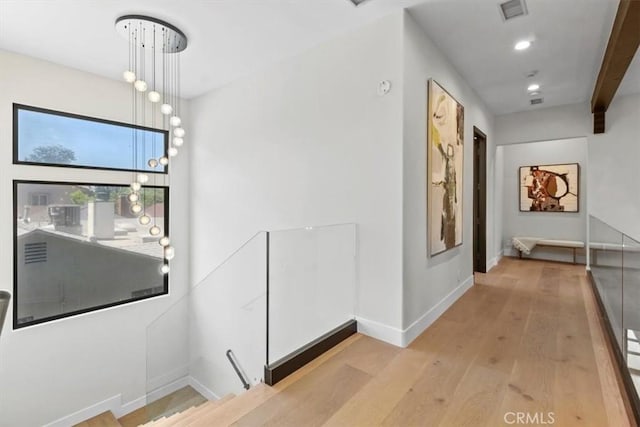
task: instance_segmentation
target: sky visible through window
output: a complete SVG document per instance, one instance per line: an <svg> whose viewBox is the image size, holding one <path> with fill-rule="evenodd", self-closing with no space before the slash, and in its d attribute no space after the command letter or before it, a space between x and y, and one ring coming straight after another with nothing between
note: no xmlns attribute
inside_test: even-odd
<svg viewBox="0 0 640 427"><path fill-rule="evenodd" d="M164 172L162 165L152 169L147 163L150 158L157 159L164 155L164 135L161 131L135 130L129 127L35 111L20 109L18 113L18 161L35 161L45 163L57 163L93 167L119 169L131 169ZM37 147L61 147L72 152L75 159L66 161L50 160L36 155L43 152ZM137 137L137 158L134 165L133 145L134 131Z"/></svg>

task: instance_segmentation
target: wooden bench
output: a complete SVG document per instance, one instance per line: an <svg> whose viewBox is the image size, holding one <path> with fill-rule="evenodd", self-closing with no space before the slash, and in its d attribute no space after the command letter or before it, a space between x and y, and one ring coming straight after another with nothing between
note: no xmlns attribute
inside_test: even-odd
<svg viewBox="0 0 640 427"><path fill-rule="evenodd" d="M576 264L576 251L585 247L584 242L580 241L563 240L536 238L537 237L513 237L512 240L513 246L518 250L520 259L523 257L523 253L530 254L533 249L538 246L549 247L555 247L572 249L573 255L573 263Z"/></svg>

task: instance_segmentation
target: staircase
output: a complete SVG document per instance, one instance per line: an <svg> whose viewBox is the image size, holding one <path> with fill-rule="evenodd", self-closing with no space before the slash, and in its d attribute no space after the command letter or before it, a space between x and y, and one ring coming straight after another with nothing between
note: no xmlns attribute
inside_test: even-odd
<svg viewBox="0 0 640 427"><path fill-rule="evenodd" d="M276 394L275 390L265 384L260 384L237 396L230 394L225 396L219 400L205 402L197 406L192 406L180 412L142 424L144 426L160 427L215 426L226 426L232 424ZM74 427L123 427L120 421L116 419L110 411L79 424Z"/></svg>

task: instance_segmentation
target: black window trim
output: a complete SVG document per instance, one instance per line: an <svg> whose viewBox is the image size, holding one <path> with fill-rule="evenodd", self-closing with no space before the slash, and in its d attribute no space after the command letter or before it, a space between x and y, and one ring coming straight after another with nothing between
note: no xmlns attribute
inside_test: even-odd
<svg viewBox="0 0 640 427"><path fill-rule="evenodd" d="M159 172L143 169L133 169L104 167L81 165L75 165L55 163L35 162L19 160L18 155L19 146L18 135L18 112L21 110L30 111L64 117L118 126L147 131L162 133L164 137L164 153L167 152L169 144L169 131L162 129L142 126L105 119L49 109L16 103L13 103L13 165L32 165L50 167L55 167L112 171L145 173L163 175L168 175L169 171L169 165L164 166L164 171Z"/></svg>
<svg viewBox="0 0 640 427"><path fill-rule="evenodd" d="M91 183L72 181L57 181L13 179L13 232L13 292L14 296L13 301L13 330L18 330L23 328L96 311L162 296L169 294L169 273L163 275L163 292L161 293L124 300L53 316L31 320L18 324L18 238L17 234L18 218L18 211L17 207L18 201L18 184L25 184L79 185L94 186L105 186L122 187L127 185L122 184L104 183ZM153 185L145 185L144 188L159 188L164 189L164 224L165 236L169 236L169 223L170 190L169 186ZM168 266L168 261L164 258L164 264Z"/></svg>

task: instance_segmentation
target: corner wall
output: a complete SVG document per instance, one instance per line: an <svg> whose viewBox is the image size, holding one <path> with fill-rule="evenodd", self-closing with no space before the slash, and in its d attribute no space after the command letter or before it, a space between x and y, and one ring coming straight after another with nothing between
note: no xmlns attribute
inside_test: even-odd
<svg viewBox="0 0 640 427"><path fill-rule="evenodd" d="M197 283L211 270L259 230L274 230L352 222L358 224L359 254L357 269L359 284L357 313L366 332L379 336L401 327L402 293L402 148L401 136L402 118L402 14L395 13L376 22L331 40L274 66L267 71L248 76L193 100L191 105L194 143L191 160L191 187L193 192L191 222L194 231L191 244L193 283ZM391 80L392 90L383 97L376 93L381 80Z"/></svg>
<svg viewBox="0 0 640 427"><path fill-rule="evenodd" d="M494 236L494 186L495 138L493 116L475 93L426 35L407 11L404 16L403 74L404 78L403 159L403 344L407 344L428 326L473 283L472 257L473 175L473 126L477 127L487 135L487 236ZM429 78L435 79L465 107L463 194L463 245L428 259L426 244L427 240L426 197L426 128L427 82ZM486 244L488 268L500 256L493 240L488 238Z"/></svg>
<svg viewBox="0 0 640 427"><path fill-rule="evenodd" d="M188 206L189 196L187 182L189 143L171 167L171 238L177 254L171 264L170 295L110 308L13 331L11 320L14 312L10 307L0 341L0 426L41 426L106 400L124 404L141 404L146 391L146 327L185 292L188 279ZM13 292L13 249L12 179L41 179L86 182L87 172L79 169L12 165L12 103L19 103L124 122L130 122L131 89L127 84L40 60L0 50L0 198L3 202L0 212L0 288ZM129 184L130 173L97 171L91 174L94 182L116 183ZM175 330L166 332L168 340L186 330L186 325L175 325ZM184 350L174 345L172 350L178 353Z"/></svg>
<svg viewBox="0 0 640 427"><path fill-rule="evenodd" d="M595 215L612 226L640 241L640 193L637 188L640 178L640 143L640 93L615 97L606 114L606 130L604 134L594 135L592 131L592 117L588 103L566 105L510 114L496 117L496 137L499 145L580 137L587 137L587 158L588 170L586 177L587 213ZM508 238L500 228L496 233L502 239Z"/></svg>
<svg viewBox="0 0 640 427"><path fill-rule="evenodd" d="M568 139L505 145L497 148L503 152L503 175L498 177L503 187L503 212L502 231L504 235L504 255L517 256L517 251L511 246L511 236L531 236L552 239L586 241L588 192L587 177L589 169L587 161L587 138ZM519 167L524 166L560 164L579 163L579 212L520 212ZM540 247L526 257L572 262L573 254L571 250ZM581 256L577 260L582 261Z"/></svg>

